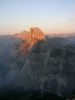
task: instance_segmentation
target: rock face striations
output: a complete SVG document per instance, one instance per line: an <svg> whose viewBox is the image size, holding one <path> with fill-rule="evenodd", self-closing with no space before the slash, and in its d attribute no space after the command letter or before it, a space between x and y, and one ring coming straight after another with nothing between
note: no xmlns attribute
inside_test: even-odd
<svg viewBox="0 0 75 100"><path fill-rule="evenodd" d="M30 53L29 53L24 65L23 65L20 75L20 79L21 77L22 82L21 84L26 88L33 90L41 90L43 92L50 92L56 94L60 96L63 96L70 95L75 88L75 61L74 63L75 55L75 51L72 51L71 52L70 46L66 46L64 47L50 43L46 41L40 41L35 45L34 45L32 49L30 51ZM74 50L75 50L75 48L73 49Z"/></svg>

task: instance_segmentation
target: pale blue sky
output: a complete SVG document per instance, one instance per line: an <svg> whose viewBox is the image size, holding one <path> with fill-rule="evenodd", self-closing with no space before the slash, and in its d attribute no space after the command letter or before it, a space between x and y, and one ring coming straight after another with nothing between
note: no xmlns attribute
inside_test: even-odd
<svg viewBox="0 0 75 100"><path fill-rule="evenodd" d="M70 32L75 32L75 0L0 0L0 34L10 34L20 32L24 30L29 30L30 27L36 26L41 28L44 32L49 33L58 33L67 32L65 33Z"/></svg>

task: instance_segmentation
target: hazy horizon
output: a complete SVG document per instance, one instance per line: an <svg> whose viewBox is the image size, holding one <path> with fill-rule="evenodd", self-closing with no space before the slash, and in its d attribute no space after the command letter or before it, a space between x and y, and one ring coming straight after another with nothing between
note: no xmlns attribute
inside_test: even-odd
<svg viewBox="0 0 75 100"><path fill-rule="evenodd" d="M13 34L18 33L25 30L29 30L31 26L32 27L34 27L35 26L40 28L44 33L49 33L47 34L54 33L75 33L75 27L74 29L75 25L75 0L37 0L39 1L31 0L0 0L0 35Z"/></svg>

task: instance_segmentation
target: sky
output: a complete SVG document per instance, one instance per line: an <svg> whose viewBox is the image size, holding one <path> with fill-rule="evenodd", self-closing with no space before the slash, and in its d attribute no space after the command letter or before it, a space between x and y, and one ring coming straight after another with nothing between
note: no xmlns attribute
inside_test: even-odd
<svg viewBox="0 0 75 100"><path fill-rule="evenodd" d="M38 27L47 34L54 33L74 33L75 31L75 0L0 0L0 35L7 34L14 34L25 30L29 30L30 27L36 27L34 26Z"/></svg>

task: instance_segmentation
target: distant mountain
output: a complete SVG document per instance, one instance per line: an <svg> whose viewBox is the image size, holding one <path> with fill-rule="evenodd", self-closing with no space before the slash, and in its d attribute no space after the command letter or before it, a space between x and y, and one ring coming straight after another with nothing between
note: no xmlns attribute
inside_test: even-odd
<svg viewBox="0 0 75 100"><path fill-rule="evenodd" d="M74 34L68 33L70 34L57 34L53 35L55 34L51 35L53 34L47 35L45 36L46 40L50 41L48 42L53 42L57 44L62 45L74 44L75 46L75 34Z"/></svg>
<svg viewBox="0 0 75 100"><path fill-rule="evenodd" d="M51 34L48 34L47 36L52 38L53 37L58 37L67 38L72 36L73 37L74 36L75 38L75 33L58 33L54 34L55 33Z"/></svg>

